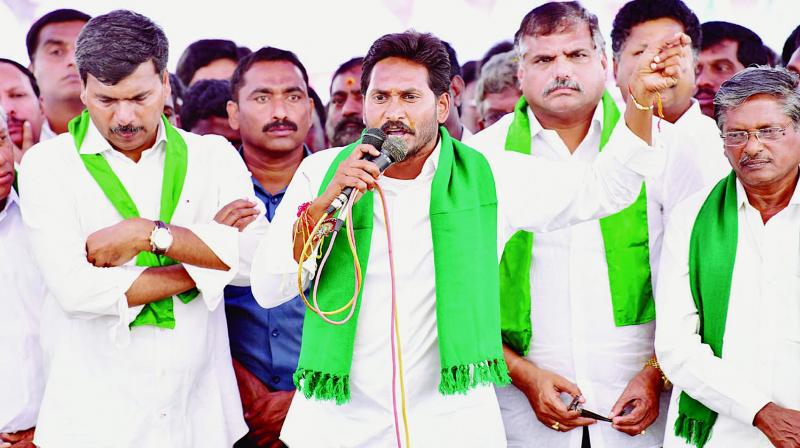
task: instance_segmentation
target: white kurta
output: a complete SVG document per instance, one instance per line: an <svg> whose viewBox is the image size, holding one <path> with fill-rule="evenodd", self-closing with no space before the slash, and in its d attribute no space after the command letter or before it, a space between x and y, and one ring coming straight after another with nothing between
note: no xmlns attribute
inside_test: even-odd
<svg viewBox="0 0 800 448"><path fill-rule="evenodd" d="M653 343L655 323L620 327L615 326L603 239L598 219L547 233L537 233L534 239L531 270L531 318L533 335L527 359L541 367L554 372L577 384L586 400L585 408L607 415L627 385L654 353ZM655 283L664 223L672 207L689 193L696 191L704 185L695 160L685 146L675 144L676 135L661 136L654 126L655 138L664 144L666 152L666 167L657 176L646 179L650 259ZM539 446L573 448L581 446L582 431L558 432L538 421L526 396L514 385L497 390L509 445L513 447ZM576 165L590 163L598 156L603 122L602 108L597 106L587 135L572 154L555 131L543 129L529 107L528 114L531 130L531 155ZM669 394L662 394L661 413L645 436L631 437L602 422L589 427L592 447L652 447L661 445ZM509 114L477 135L466 143L489 152L503 152L513 114ZM625 126L622 116L617 126Z"/></svg>
<svg viewBox="0 0 800 448"><path fill-rule="evenodd" d="M784 407L800 411L800 300L800 193L797 188L788 206L764 224L758 211L749 204L741 184L737 180L738 210L738 241L721 359L714 356L709 346L702 343L697 333L699 321L689 284L688 257L691 232L698 212L708 195L710 187L691 197L677 207L666 233L661 264L661 282L658 289L656 347L661 366L675 386L667 424L665 447L687 446L682 439L674 435L673 426L677 416L679 391L683 390L719 414L706 448L751 447L771 447L770 442L752 423L757 412L770 401Z"/></svg>
<svg viewBox="0 0 800 448"><path fill-rule="evenodd" d="M410 439L413 446L505 447L505 436L493 387L479 387L465 395L443 396L438 392L440 365L435 306L435 280L429 210L431 184L438 161L438 148L427 160L419 176L414 180L380 179L387 196L397 274L399 319L408 405ZM634 200L644 175L661 169L661 151L649 149L625 127L613 137L609 150L591 166L570 166L515 154L501 154L488 159L494 173L498 200L498 251L513 233L521 228L538 231L553 229L611 212ZM282 431L282 440L292 447L381 447L394 445L391 391L391 358L389 332L390 304L390 285L385 228L380 201L376 198L373 216L374 226L350 376L351 401L343 405L306 399L302 394L296 394ZM292 226L297 206L316 197L323 177L340 149L332 149L311 155L302 162L287 190L284 201L257 251L253 266L253 291L261 306L274 307L296 295L297 265L292 256ZM313 258L304 267L305 277L310 276L315 270Z"/></svg>
<svg viewBox="0 0 800 448"><path fill-rule="evenodd" d="M128 308L125 293L145 268L134 266L135 259L121 267L97 268L86 261L85 240L91 233L121 221L121 217L84 166L75 148L72 136L67 133L33 147L24 159L21 181L23 214L34 251L49 290L42 316L42 341L48 378L35 442L44 448L69 446L102 447L229 447L247 431L231 362L224 311L220 305L224 288L236 275L243 282L246 272L240 273L240 255L247 267L247 251L239 251L239 241L264 229L261 219L240 235L236 229L212 222L218 209L238 198L255 199L249 173L236 151L222 137L196 135L180 131L188 147L188 166L183 190L171 223L192 230L231 270L221 271L185 265L201 294L187 305L173 298L176 324L173 330L148 326L128 327L142 307ZM112 148L92 123L82 146L81 153L102 153L129 193L143 218L158 219L165 154L166 137L161 125L155 146L145 151L137 164Z"/></svg>
<svg viewBox="0 0 800 448"><path fill-rule="evenodd" d="M0 308L0 345L2 352L0 359L0 433L21 431L35 426L44 387L42 356L39 340L39 327L42 304L46 292L28 244L16 193L12 190L4 208L0 212Z"/></svg>

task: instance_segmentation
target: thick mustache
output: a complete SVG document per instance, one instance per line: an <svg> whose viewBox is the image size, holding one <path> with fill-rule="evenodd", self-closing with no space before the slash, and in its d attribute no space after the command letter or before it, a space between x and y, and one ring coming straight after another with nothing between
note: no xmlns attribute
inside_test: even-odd
<svg viewBox="0 0 800 448"><path fill-rule="evenodd" d="M706 88L698 88L696 94L695 92L695 97L699 96L700 94L704 94L713 98L715 96L715 92L713 90Z"/></svg>
<svg viewBox="0 0 800 448"><path fill-rule="evenodd" d="M124 125L114 127L109 130L114 134L125 133L135 133L144 130L144 126Z"/></svg>
<svg viewBox="0 0 800 448"><path fill-rule="evenodd" d="M545 88L544 96L548 96L550 94L554 91L560 89L565 88L574 90L578 92L582 92L582 88L576 81L566 78L558 78Z"/></svg>
<svg viewBox="0 0 800 448"><path fill-rule="evenodd" d="M381 126L381 130L387 133L391 131L400 130L412 135L415 135L415 131L412 130L409 126L404 123L400 121L388 121Z"/></svg>
<svg viewBox="0 0 800 448"><path fill-rule="evenodd" d="M267 124L262 127L262 132L269 132L278 127L287 127L294 131L296 131L298 128L296 124L289 120L285 119L283 120L275 121Z"/></svg>
<svg viewBox="0 0 800 448"><path fill-rule="evenodd" d="M343 131L348 125L352 125L364 130L365 126L362 120L358 117L349 116L343 118L340 122L336 124L334 131L335 133L339 133Z"/></svg>

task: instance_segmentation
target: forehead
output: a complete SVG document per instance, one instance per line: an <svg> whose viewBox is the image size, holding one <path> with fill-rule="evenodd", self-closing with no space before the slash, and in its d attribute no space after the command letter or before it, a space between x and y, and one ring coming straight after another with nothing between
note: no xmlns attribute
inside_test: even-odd
<svg viewBox="0 0 800 448"><path fill-rule="evenodd" d="M725 123L726 129L755 129L763 127L779 125L785 124L788 118L785 113L781 104L778 99L771 95L764 94L760 94L751 97L739 106L725 111Z"/></svg>
<svg viewBox="0 0 800 448"><path fill-rule="evenodd" d="M274 88L281 87L291 87L298 86L305 90L307 89L300 69L295 65L288 61L261 61L253 64L246 72L243 78L243 88L250 89L258 89L266 87Z"/></svg>
<svg viewBox="0 0 800 448"><path fill-rule="evenodd" d="M112 85L108 85L101 82L91 74L87 75L85 87L89 92L114 98L128 98L136 96L149 90L161 83L162 79L156 71L154 63L150 60L139 65L136 70L116 84Z"/></svg>
<svg viewBox="0 0 800 448"><path fill-rule="evenodd" d="M16 88L21 88L33 92L33 89L27 76L24 74L17 68L10 64L0 62L0 85L3 89Z"/></svg>
<svg viewBox="0 0 800 448"><path fill-rule="evenodd" d="M724 59L734 62L738 62L737 54L738 48L738 42L726 39L716 44L701 51L699 58L705 61L723 60Z"/></svg>
<svg viewBox="0 0 800 448"><path fill-rule="evenodd" d="M360 80L362 72L362 68L358 66L337 75L333 80L331 86L331 91L353 91L360 90Z"/></svg>
<svg viewBox="0 0 800 448"><path fill-rule="evenodd" d="M39 48L48 41L55 41L74 44L78 35L86 22L77 20L73 21L51 23L43 27L39 32L37 48Z"/></svg>
<svg viewBox="0 0 800 448"><path fill-rule="evenodd" d="M522 54L526 55L546 53L555 53L565 51L569 51L580 48L592 48L594 44L588 24L584 23L578 23L558 32L546 35L524 35L520 40L520 49Z"/></svg>
<svg viewBox="0 0 800 448"><path fill-rule="evenodd" d="M383 91L398 90L410 90L414 89L422 91L430 91L432 92L428 84L428 71L425 66L409 60L397 57L389 57L378 62L373 68L370 78L368 90L379 90Z"/></svg>
<svg viewBox="0 0 800 448"><path fill-rule="evenodd" d="M651 42L658 41L664 37L673 35L678 32L685 32L684 26L676 20L666 17L656 19L643 22L631 28L627 44L647 44Z"/></svg>

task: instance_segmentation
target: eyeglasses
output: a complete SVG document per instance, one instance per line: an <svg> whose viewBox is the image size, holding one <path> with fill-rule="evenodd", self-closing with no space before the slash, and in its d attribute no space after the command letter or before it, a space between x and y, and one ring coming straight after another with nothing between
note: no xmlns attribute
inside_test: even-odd
<svg viewBox="0 0 800 448"><path fill-rule="evenodd" d="M755 131L734 131L723 133L720 135L726 147L740 147L746 145L749 140L750 135L755 135L757 139L760 143L765 143L777 141L785 135L786 129L785 127L771 127L754 130Z"/></svg>

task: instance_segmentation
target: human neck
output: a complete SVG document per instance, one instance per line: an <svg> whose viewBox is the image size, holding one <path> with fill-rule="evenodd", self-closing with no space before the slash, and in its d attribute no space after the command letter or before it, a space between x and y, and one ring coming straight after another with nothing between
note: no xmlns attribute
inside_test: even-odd
<svg viewBox="0 0 800 448"><path fill-rule="evenodd" d="M795 191L798 180L798 172L793 176L789 176L767 187L751 186L746 186L743 184L749 203L760 212L764 224L774 216L787 207Z"/></svg>
<svg viewBox="0 0 800 448"><path fill-rule="evenodd" d="M83 111L84 106L79 99L69 100L51 100L45 100L44 105L45 113L48 124L51 130L56 134L64 133L68 131L68 122Z"/></svg>
<svg viewBox="0 0 800 448"><path fill-rule="evenodd" d="M687 99L687 100L679 105L675 105L668 108L664 108L664 119L673 124L677 122L690 108L692 104L691 99Z"/></svg>
<svg viewBox="0 0 800 448"><path fill-rule="evenodd" d="M542 128L556 131L559 136L572 154L585 138L589 131L594 113L594 109L580 113L579 112L572 116L551 115L544 112L533 111Z"/></svg>
<svg viewBox="0 0 800 448"><path fill-rule="evenodd" d="M264 190L270 194L275 194L287 187L303 158L305 149L302 144L299 146L289 151L271 151L264 149L259 149L243 142L243 152L245 164Z"/></svg>

